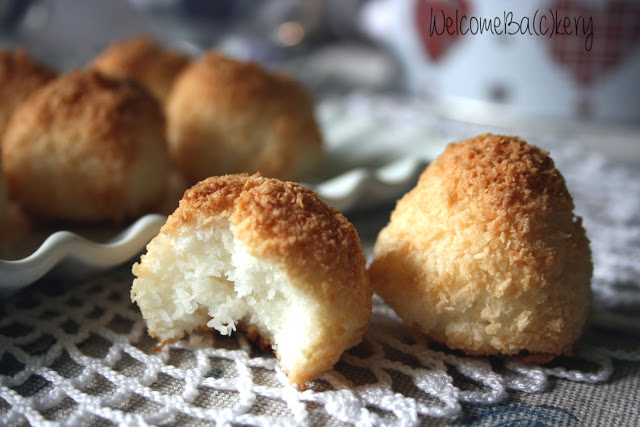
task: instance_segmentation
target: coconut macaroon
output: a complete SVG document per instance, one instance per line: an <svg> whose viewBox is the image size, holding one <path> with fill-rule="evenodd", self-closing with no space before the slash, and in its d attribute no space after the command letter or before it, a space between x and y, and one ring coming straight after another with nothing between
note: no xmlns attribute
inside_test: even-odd
<svg viewBox="0 0 640 427"><path fill-rule="evenodd" d="M7 127L2 148L2 160L11 193L28 213L38 218L77 221L116 221L137 216L153 208L162 198L166 185L170 165L164 134L164 119L158 102L145 90L134 82L105 76L95 71L72 71L41 88L17 109Z"/></svg>
<svg viewBox="0 0 640 427"><path fill-rule="evenodd" d="M139 36L116 41L90 63L89 67L110 75L122 78L134 79L148 89L164 106L177 75L189 62L189 57L180 52L163 47L147 36Z"/></svg>
<svg viewBox="0 0 640 427"><path fill-rule="evenodd" d="M133 268L135 278L130 296L140 307L150 335L164 342L172 342L191 332L209 328L226 335L237 329L247 331L249 337L273 349L291 383L301 386L333 366L344 351L360 342L370 319L372 292L365 267L365 260L356 230L344 216L320 200L315 192L294 183L243 174L209 178L187 190L177 210L170 216L158 235L147 245L147 252Z"/></svg>
<svg viewBox="0 0 640 427"><path fill-rule="evenodd" d="M398 202L388 225L379 233L370 272L374 288L406 322L418 328L435 341L472 355L527 354L530 360L544 362L558 355L569 353L584 329L591 310L592 293L590 287L592 268L590 248L580 219L573 215L573 202L564 181L547 152L528 144L520 138L485 134L447 147L443 154L424 171L417 185Z"/></svg>
<svg viewBox="0 0 640 427"><path fill-rule="evenodd" d="M167 104L168 138L171 154L181 172L191 184L209 176L243 172L252 173L258 171L269 177L295 180L308 176L320 164L322 157L322 138L314 116L314 104L310 96L297 82L282 74L268 72L256 64L238 61L211 51L185 69L177 79Z"/></svg>
<svg viewBox="0 0 640 427"><path fill-rule="evenodd" d="M15 50L0 50L0 145L1 143L1 137L11 116L15 110L26 98L37 89L44 85L55 77L56 73L29 56L25 49L17 49Z"/></svg>

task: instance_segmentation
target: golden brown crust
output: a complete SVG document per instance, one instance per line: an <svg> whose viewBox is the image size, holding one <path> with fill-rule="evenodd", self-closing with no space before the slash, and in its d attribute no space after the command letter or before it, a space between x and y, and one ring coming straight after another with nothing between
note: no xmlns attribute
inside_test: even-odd
<svg viewBox="0 0 640 427"><path fill-rule="evenodd" d="M251 176L247 174L239 174L217 177L211 177L196 184L186 191L180 201L178 209L170 216L163 228L162 232L172 232L186 223L196 221L198 217L208 217L212 218L221 216L230 217L232 213L235 201L245 188L249 188L265 181L261 174L255 174Z"/></svg>
<svg viewBox="0 0 640 427"><path fill-rule="evenodd" d="M375 289L405 320L421 329L434 340L471 354L517 354L525 349L530 353L563 354L569 352L582 332L589 315L591 298L590 281L592 269L589 244L579 218L573 215L573 203L563 179L546 152L527 144L521 138L486 134L455 144L450 144L442 155L425 170L416 187L399 201L389 224L379 235L370 272Z"/></svg>
<svg viewBox="0 0 640 427"><path fill-rule="evenodd" d="M307 93L297 82L283 75L267 72L256 64L234 60L211 51L187 67L177 79L167 104L168 126L168 137L172 155L181 171L189 181L194 182L215 175L244 172L252 173L259 171L267 176L288 179L296 178L308 174L321 159L322 147L322 138L313 113L313 101Z"/></svg>
<svg viewBox="0 0 640 427"><path fill-rule="evenodd" d="M13 50L0 50L0 136L3 134L9 120L16 108L32 93L37 89L44 85L55 77L56 73L32 58L28 54L25 49L17 49Z"/></svg>
<svg viewBox="0 0 640 427"><path fill-rule="evenodd" d="M3 163L11 191L27 211L36 217L86 221L116 220L139 215L158 201L165 184L156 184L165 181L168 173L168 156L164 139L164 119L158 104L149 94L134 82L111 78L94 71L72 71L40 89L17 109L8 126L2 150Z"/></svg>
<svg viewBox="0 0 640 427"><path fill-rule="evenodd" d="M176 76L189 62L189 58L180 52L162 47L151 38L147 36L138 36L114 42L88 65L106 74L113 75L120 78L127 78L137 81L153 93L164 106Z"/></svg>
<svg viewBox="0 0 640 427"><path fill-rule="evenodd" d="M501 227L514 227L517 232L529 232L528 225L543 224L535 220L548 216L552 210L572 213L573 203L563 178L557 170L547 152L528 144L521 137L500 136L485 134L456 144L450 144L447 149L432 167L431 174L442 174L447 176L447 180L442 180L443 187L442 191L446 192L449 204L454 205L458 199L473 199L478 207L479 219Z"/></svg>

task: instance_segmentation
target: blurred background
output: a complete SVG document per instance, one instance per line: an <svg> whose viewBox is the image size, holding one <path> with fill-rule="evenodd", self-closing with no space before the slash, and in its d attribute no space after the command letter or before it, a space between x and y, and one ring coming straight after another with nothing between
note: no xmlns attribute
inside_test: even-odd
<svg viewBox="0 0 640 427"><path fill-rule="evenodd" d="M257 61L271 68L285 70L297 76L319 99L352 93L380 94L420 101L437 114L464 121L490 124L518 130L524 128L552 132L577 132L588 145L625 161L640 162L640 2L629 0L538 0L529 2L460 0L113 0L0 0L0 44L4 47L23 45L36 57L61 71L83 66L115 40L142 33L150 34L162 43L182 50L195 57L212 47L235 57ZM490 19L491 28L479 29L482 17Z"/></svg>

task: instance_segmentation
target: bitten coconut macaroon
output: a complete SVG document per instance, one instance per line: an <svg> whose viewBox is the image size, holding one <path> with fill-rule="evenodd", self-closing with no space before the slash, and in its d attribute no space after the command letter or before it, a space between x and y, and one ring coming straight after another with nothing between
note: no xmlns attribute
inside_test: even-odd
<svg viewBox="0 0 640 427"><path fill-rule="evenodd" d="M177 210L170 216L158 235L149 244L139 264L133 266L134 279L131 295L140 308L148 327L149 334L165 343L174 341L192 332L208 328L227 335L239 328L264 346L271 346L290 382L304 388L304 382L313 380L319 373L331 369L344 351L360 342L370 319L372 293L365 266L365 260L356 230L344 216L320 200L316 193L297 184L255 175L229 175L206 179L187 190Z"/></svg>
<svg viewBox="0 0 640 427"><path fill-rule="evenodd" d="M462 142L450 144L439 158L427 167L416 186L398 202L389 223L378 235L370 272L374 288L408 324L416 327L433 340L472 355L524 354L532 361L546 362L556 355L569 354L585 328L591 309L592 292L590 286L592 267L589 243L579 218L573 214L574 205L563 178L548 153L516 137L485 134Z"/></svg>
<svg viewBox="0 0 640 427"><path fill-rule="evenodd" d="M159 101L163 105L165 104L176 77L179 73L189 62L189 57L180 52L163 47L147 36L139 36L116 41L90 63L89 67L117 77L133 79L149 90Z"/></svg>
<svg viewBox="0 0 640 427"><path fill-rule="evenodd" d="M73 71L58 78L37 91L17 109L7 127L2 148L2 162L11 193L28 214L44 220L93 221L117 221L138 216L152 209L160 202L166 187L170 164L164 133L164 119L158 101L135 82L105 76L95 71Z"/></svg>
<svg viewBox="0 0 640 427"><path fill-rule="evenodd" d="M34 59L23 49L18 49L14 50L0 50L0 146L2 137L11 116L17 107L26 100L28 96L54 78L56 73L38 62Z"/></svg>
<svg viewBox="0 0 640 427"><path fill-rule="evenodd" d="M314 104L310 96L299 83L282 74L269 72L254 63L235 60L211 51L187 67L178 77L172 90L167 104L168 138L171 154L181 172L190 184L214 175L245 172L249 173L260 172L266 176L287 180L298 180L314 172L322 158L322 137L314 116Z"/></svg>

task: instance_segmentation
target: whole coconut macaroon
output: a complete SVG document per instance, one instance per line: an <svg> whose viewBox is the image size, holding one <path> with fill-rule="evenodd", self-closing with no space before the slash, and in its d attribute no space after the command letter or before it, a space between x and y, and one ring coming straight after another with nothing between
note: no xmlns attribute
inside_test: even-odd
<svg viewBox="0 0 640 427"><path fill-rule="evenodd" d="M7 128L2 149L2 160L11 193L19 202L26 212L41 219L77 221L117 221L138 216L152 210L160 202L166 187L170 164L164 134L164 119L158 101L135 82L104 76L97 71L71 71L40 89L16 110Z"/></svg>
<svg viewBox="0 0 640 427"><path fill-rule="evenodd" d="M416 187L399 200L388 225L379 233L370 272L373 287L407 323L418 328L433 340L472 355L527 354L530 360L545 362L557 355L569 353L585 328L591 309L592 294L590 284L592 273L591 251L581 221L573 212L573 202L564 181L547 152L528 144L519 137L486 134L458 143L450 144L439 158L426 168Z"/></svg>
<svg viewBox="0 0 640 427"><path fill-rule="evenodd" d="M163 105L165 104L176 77L179 73L190 61L189 57L182 53L162 46L147 36L138 36L116 41L90 63L89 67L119 78L128 78L136 81L148 89L159 101Z"/></svg>
<svg viewBox="0 0 640 427"><path fill-rule="evenodd" d="M131 293L132 300L138 304L148 327L149 334L164 342L171 342L204 328L230 335L235 329L245 330L250 338L272 347L291 383L302 387L321 373L332 368L344 351L360 342L370 320L373 294L365 267L365 259L356 230L344 216L320 200L316 193L295 183L265 178L258 175L229 175L206 179L187 190L177 210L170 216L158 235L149 244L139 264L133 265L134 280Z"/></svg>
<svg viewBox="0 0 640 427"><path fill-rule="evenodd" d="M309 95L300 84L283 74L268 72L255 63L238 61L211 51L187 67L178 77L170 94L167 106L168 136L170 152L180 171L191 184L211 176L244 172L248 173L261 172L266 176L287 180L297 180L312 174L322 160L322 137L314 115L314 103Z"/></svg>

